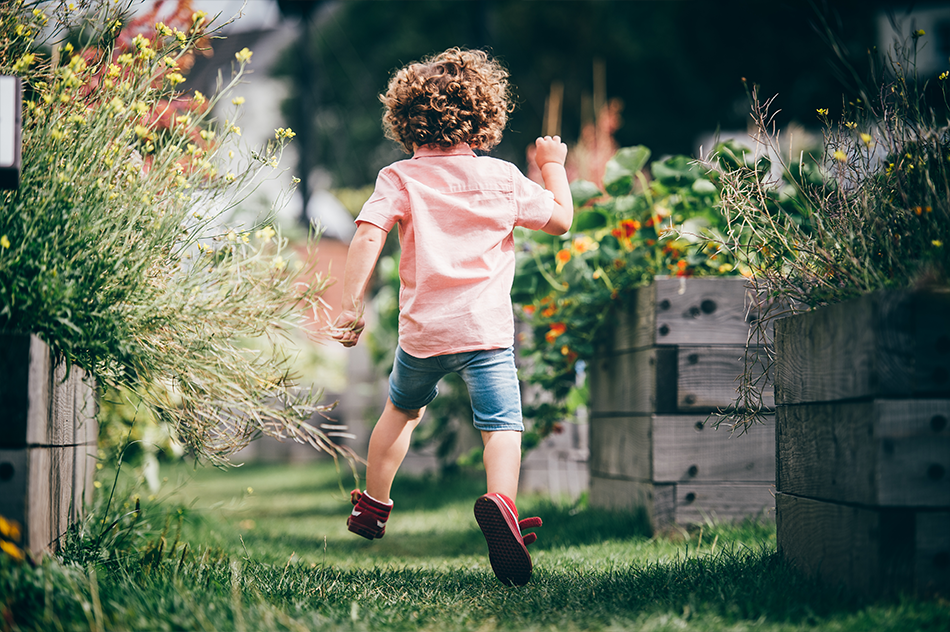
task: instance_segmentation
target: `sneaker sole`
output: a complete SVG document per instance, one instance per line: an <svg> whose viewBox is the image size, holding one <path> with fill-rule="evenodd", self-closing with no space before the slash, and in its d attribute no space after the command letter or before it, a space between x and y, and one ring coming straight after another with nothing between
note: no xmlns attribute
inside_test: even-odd
<svg viewBox="0 0 950 632"><path fill-rule="evenodd" d="M532 572L532 564L530 556L520 537L520 530L510 513L500 506L500 501L486 497L481 497L476 501L474 511L476 519L488 545L490 563L497 578L506 585L522 586L529 582Z"/></svg>

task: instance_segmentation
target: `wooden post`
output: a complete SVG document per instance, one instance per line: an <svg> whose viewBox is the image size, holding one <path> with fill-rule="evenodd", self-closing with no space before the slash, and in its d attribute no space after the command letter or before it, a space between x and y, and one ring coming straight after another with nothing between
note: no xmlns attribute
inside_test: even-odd
<svg viewBox="0 0 950 632"><path fill-rule="evenodd" d="M618 314L615 325L590 368L590 437L591 505L626 509L645 508L654 527L701 522L708 518L729 520L762 514L774 508L774 426L772 416L740 437L725 427L715 430L710 418L717 410L735 407L737 378L742 373L745 348L750 335L750 319L756 315L752 292L744 278L695 279L658 277L653 284L638 291L632 309ZM772 406L771 393L765 393L766 406Z"/></svg>
<svg viewBox="0 0 950 632"><path fill-rule="evenodd" d="M910 590L946 592L950 587L950 415L950 293L890 292L881 292L779 321L776 325L777 481L777 535L779 552L805 572L863 593L876 594Z"/></svg>
<svg viewBox="0 0 950 632"><path fill-rule="evenodd" d="M24 546L36 554L57 548L61 537L71 525L81 518L85 506L91 502L96 459L98 431L94 390L89 380L78 367L72 367L68 377L64 364L53 364L48 346L34 335L0 333L0 516L20 522L24 536Z"/></svg>

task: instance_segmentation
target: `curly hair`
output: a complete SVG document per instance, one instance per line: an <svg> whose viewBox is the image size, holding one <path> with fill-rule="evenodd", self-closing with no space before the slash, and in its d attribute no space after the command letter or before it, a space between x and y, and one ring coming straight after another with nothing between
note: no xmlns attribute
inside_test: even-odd
<svg viewBox="0 0 950 632"><path fill-rule="evenodd" d="M482 51L452 48L439 54L400 69L390 79L386 93L379 97L385 107L383 125L387 137L401 144L408 153L413 153L414 146L434 145L444 148L467 142L473 149L488 150L500 143L512 106L509 102L508 72L502 65Z"/></svg>

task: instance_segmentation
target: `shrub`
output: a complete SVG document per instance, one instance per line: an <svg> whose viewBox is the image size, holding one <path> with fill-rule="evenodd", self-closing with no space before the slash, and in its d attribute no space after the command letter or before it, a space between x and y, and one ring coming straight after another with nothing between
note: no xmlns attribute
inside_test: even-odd
<svg viewBox="0 0 950 632"><path fill-rule="evenodd" d="M247 341L280 337L304 322L307 310L318 309L326 279L296 279L305 262L289 263L285 240L264 220L254 227L227 227L225 217L275 168L293 132L280 128L267 146L249 150L238 145L240 101L236 98L224 121L212 117L214 106L223 106L229 89L241 81L253 54L246 49L236 54L231 75L213 95L180 92L185 64L213 35L204 12L176 13L170 24L130 22L110 2L80 2L78 10L62 3L51 21L38 4L19 1L0 5L0 73L20 75L24 84L23 157L19 190L0 192L0 330L38 333L66 362L93 374L100 384L130 392L159 421L175 429L178 438L197 455L220 463L258 433L294 438L331 452L338 449L307 420L318 410L317 396L294 386L285 355L256 351Z"/></svg>

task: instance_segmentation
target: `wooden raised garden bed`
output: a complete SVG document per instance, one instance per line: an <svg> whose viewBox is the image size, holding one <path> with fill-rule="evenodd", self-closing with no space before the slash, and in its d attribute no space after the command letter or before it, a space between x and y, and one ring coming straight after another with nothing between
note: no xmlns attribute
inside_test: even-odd
<svg viewBox="0 0 950 632"><path fill-rule="evenodd" d="M743 371L743 359L753 317L753 294L744 278L689 279L685 278L657 278L655 282L637 292L633 309L618 314L613 329L590 366L590 504L617 509L645 509L654 527L701 522L709 518L727 521L761 514L774 508L774 421L771 415L742 436L723 425L717 431L710 414L735 405L737 378ZM772 406L771 393L765 393L766 406Z"/></svg>
<svg viewBox="0 0 950 632"><path fill-rule="evenodd" d="M910 590L947 592L950 587L950 309L950 293L894 292L874 294L776 322L777 482L777 532L779 552L808 573L861 592L876 593Z"/></svg>
<svg viewBox="0 0 950 632"><path fill-rule="evenodd" d="M60 537L82 516L83 508L91 502L96 459L98 430L94 390L77 367L72 367L67 378L64 364L53 364L49 348L37 336L0 333L0 515L18 522L22 528L24 547L35 553L56 549Z"/></svg>

